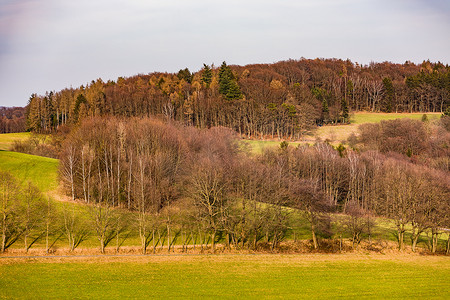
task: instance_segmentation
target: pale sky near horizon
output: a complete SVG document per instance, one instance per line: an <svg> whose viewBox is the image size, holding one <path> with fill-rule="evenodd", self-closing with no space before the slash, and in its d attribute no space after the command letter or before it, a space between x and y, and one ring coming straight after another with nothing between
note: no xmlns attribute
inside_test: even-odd
<svg viewBox="0 0 450 300"><path fill-rule="evenodd" d="M450 0L325 0L306 1L270 0L168 0L164 1L142 0L0 0L0 106L25 106L32 93L43 94L47 91L57 91L70 86L77 87L98 78L116 80L118 76L129 76L157 71L174 72L186 67L193 71L199 71L204 63L220 65L222 61L232 64L270 63L288 59L311 58L336 58L347 59L364 64L386 61L402 63L408 60L418 63L428 59L450 64Z"/></svg>

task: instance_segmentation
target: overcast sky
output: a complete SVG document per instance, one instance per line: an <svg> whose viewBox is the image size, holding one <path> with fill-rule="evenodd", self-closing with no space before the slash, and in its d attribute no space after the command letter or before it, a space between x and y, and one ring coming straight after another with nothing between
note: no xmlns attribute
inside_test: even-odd
<svg viewBox="0 0 450 300"><path fill-rule="evenodd" d="M119 76L128 76L156 71L175 72L187 66L191 71L198 71L204 63L218 65L225 60L229 64L270 63L291 58L340 58L362 63L387 61L403 63L407 60L418 62L428 59L450 64L450 0L444 0L264 0L159 0L0 0L0 106L25 106L32 93L43 94L47 91L79 86L98 78L115 80Z"/></svg>

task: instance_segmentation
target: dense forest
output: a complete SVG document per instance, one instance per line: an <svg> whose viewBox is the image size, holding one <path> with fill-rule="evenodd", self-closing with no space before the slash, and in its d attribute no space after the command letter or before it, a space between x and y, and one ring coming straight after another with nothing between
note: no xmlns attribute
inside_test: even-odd
<svg viewBox="0 0 450 300"><path fill-rule="evenodd" d="M25 108L19 107L0 107L0 133L7 133L22 132L26 130L25 112Z"/></svg>
<svg viewBox="0 0 450 300"><path fill-rule="evenodd" d="M206 65L197 73L184 68L176 74L164 73L154 73L104 82L100 78L82 87L49 92L40 96L33 93L27 107L27 130L50 133L62 125L79 124L85 117L112 116L135 116L139 117L160 116L200 128L207 128L221 126L231 128L242 136L257 138L261 137L297 139L317 124L348 122L349 111L398 112L442 112L449 106L450 78L449 66L426 61L419 65L412 63L396 64L388 62L365 65L336 59L300 59L268 64L259 64L243 66L228 66L225 62L219 67Z"/></svg>

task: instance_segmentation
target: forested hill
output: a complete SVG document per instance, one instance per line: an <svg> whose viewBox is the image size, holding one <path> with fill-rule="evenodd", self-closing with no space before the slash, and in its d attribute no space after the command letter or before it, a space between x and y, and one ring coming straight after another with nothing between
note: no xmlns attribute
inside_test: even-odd
<svg viewBox="0 0 450 300"><path fill-rule="evenodd" d="M32 94L27 107L27 129L35 131L52 131L62 124L71 125L78 124L84 117L109 115L124 116L143 116L158 115L202 128L216 126L229 127L246 136L266 136L286 138L298 138L316 124L342 122L348 122L348 110L358 111L362 110L390 112L444 111L450 104L450 66L439 63L424 62L419 65L412 63L397 64L386 62L366 65L335 59L301 59L277 62L273 64L258 64L243 66L228 66L225 62L219 67L205 65L200 71L193 73L186 68L176 73L154 73L134 76L106 82L98 79L85 86L49 92L44 95Z"/></svg>

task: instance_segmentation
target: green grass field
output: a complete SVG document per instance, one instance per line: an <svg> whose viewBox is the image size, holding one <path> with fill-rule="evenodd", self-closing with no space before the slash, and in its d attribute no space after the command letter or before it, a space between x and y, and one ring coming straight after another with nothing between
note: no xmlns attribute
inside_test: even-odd
<svg viewBox="0 0 450 300"><path fill-rule="evenodd" d="M12 145L15 141L23 141L30 137L31 134L28 132L22 132L20 133L12 133L0 134L0 150L9 150Z"/></svg>
<svg viewBox="0 0 450 300"><path fill-rule="evenodd" d="M292 299L305 298L323 299L346 298L448 299L450 295L450 257L393 256L387 257L380 255L317 255L202 255L76 258L0 259L0 298L12 299L47 298L61 299L88 298L114 299L119 298L225 298L229 299L244 298L288 298Z"/></svg>
<svg viewBox="0 0 450 300"><path fill-rule="evenodd" d="M14 176L24 183L30 181L38 187L41 191L45 192L56 189L58 186L57 174L58 164L58 160L44 157L8 151L0 151L0 170L10 171Z"/></svg>

